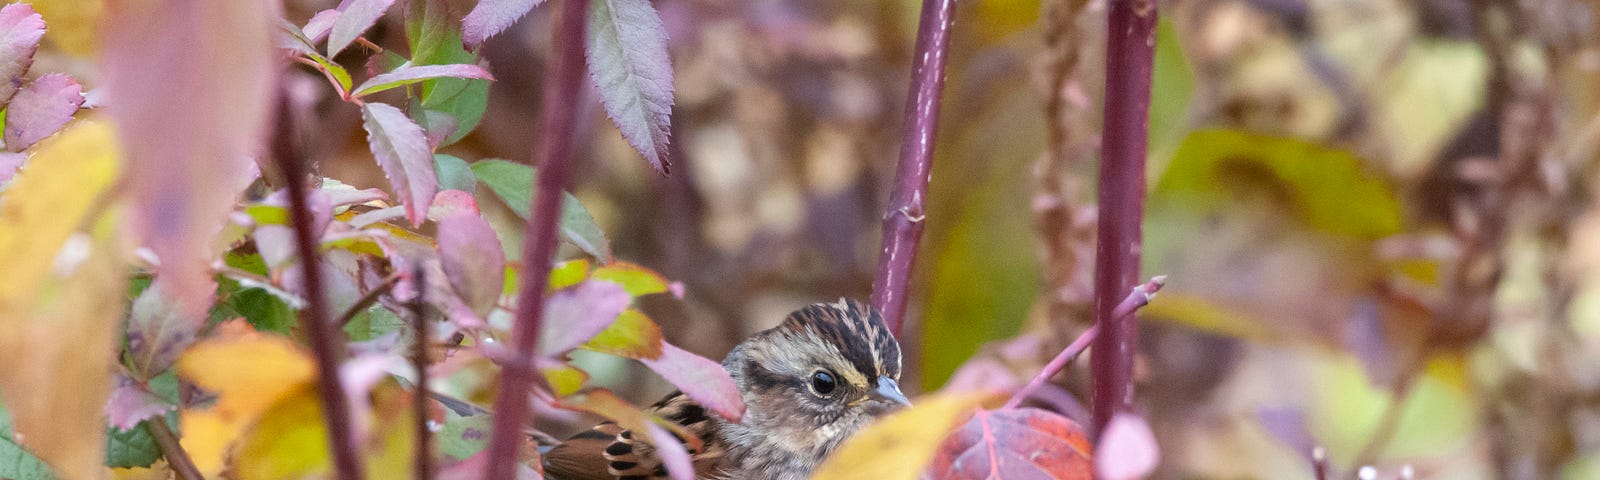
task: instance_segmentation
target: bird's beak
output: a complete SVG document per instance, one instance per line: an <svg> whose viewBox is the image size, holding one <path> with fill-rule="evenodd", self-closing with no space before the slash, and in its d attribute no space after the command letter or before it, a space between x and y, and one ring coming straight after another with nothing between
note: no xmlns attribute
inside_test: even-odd
<svg viewBox="0 0 1600 480"><path fill-rule="evenodd" d="M910 406L911 402L901 391L896 381L886 376L880 376L877 380L877 388L868 395L873 399L889 405L894 409Z"/></svg>

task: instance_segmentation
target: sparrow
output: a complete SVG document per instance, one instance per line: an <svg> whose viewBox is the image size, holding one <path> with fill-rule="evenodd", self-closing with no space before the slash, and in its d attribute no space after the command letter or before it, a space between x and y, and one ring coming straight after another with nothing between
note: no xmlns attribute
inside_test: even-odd
<svg viewBox="0 0 1600 480"><path fill-rule="evenodd" d="M676 391L646 410L678 424L702 441L689 451L698 480L746 479L805 480L840 443L884 415L911 404L898 385L901 372L901 350L878 312L863 303L842 299L837 303L817 303L790 313L780 325L755 334L734 348L721 363L738 386L747 409L741 421L736 423L708 413L704 407ZM547 478L562 480L636 480L668 478L654 447L611 421L575 435L546 452L543 462Z"/></svg>

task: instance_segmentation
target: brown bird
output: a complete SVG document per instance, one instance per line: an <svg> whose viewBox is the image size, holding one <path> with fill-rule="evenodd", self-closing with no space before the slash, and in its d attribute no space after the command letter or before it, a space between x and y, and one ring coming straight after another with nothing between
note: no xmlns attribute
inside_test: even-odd
<svg viewBox="0 0 1600 480"><path fill-rule="evenodd" d="M747 409L741 422L733 423L715 415L677 391L649 408L651 412L682 426L702 440L701 448L689 451L698 479L746 479L805 480L841 442L883 415L910 404L897 385L901 370L901 353L897 342L875 310L858 302L843 299L838 303L817 303L791 313L779 326L757 333L736 347L722 363L739 387ZM572 437L544 454L546 476L558 480L634 480L666 478L666 472L653 447L614 423L607 422Z"/></svg>

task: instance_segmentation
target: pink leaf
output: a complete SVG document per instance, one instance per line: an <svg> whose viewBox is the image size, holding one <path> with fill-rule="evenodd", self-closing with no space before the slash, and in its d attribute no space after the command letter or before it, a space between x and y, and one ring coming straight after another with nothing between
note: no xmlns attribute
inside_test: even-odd
<svg viewBox="0 0 1600 480"><path fill-rule="evenodd" d="M647 428L658 457L662 462L670 476L674 480L692 480L696 478L690 455L682 444L673 437L666 429L655 423L650 423Z"/></svg>
<svg viewBox="0 0 1600 480"><path fill-rule="evenodd" d="M4 132L4 140L7 151L20 152L54 133L71 120L83 102L82 87L67 74L53 73L35 79L15 95L7 108Z"/></svg>
<svg viewBox="0 0 1600 480"><path fill-rule="evenodd" d="M474 48L490 37L507 29L534 7L540 4L545 0L480 0L474 8L463 20L463 42Z"/></svg>
<svg viewBox="0 0 1600 480"><path fill-rule="evenodd" d="M500 242L488 222L474 212L460 212L443 217L438 224L437 239L443 270L453 289L478 316L486 316L494 308L503 290L505 275L505 257Z"/></svg>
<svg viewBox="0 0 1600 480"><path fill-rule="evenodd" d="M680 389L687 396L726 419L737 422L741 419L745 409L744 403L737 387L721 364L663 342L661 356L657 359L641 359L642 363Z"/></svg>
<svg viewBox="0 0 1600 480"><path fill-rule="evenodd" d="M0 184L7 182L11 179L24 163L27 159L27 155L22 153L0 152Z"/></svg>
<svg viewBox="0 0 1600 480"><path fill-rule="evenodd" d="M278 83L278 55L272 45L281 3L274 0L237 0L224 2L175 0L148 0L137 2L107 2L105 17L117 19L106 23L99 43L101 66L110 103L107 108L116 123L126 164L126 196L133 201L130 222L141 244L148 246L161 261L157 273L169 283L174 298L201 315L211 305L214 288L210 267L216 255L212 240L219 234L241 190L254 178L253 158L261 155Z"/></svg>
<svg viewBox="0 0 1600 480"><path fill-rule="evenodd" d="M405 205L408 218L414 227L423 223L430 204L438 189L437 177L432 164L433 156L422 129L400 110L387 104L369 102L363 105L364 126L367 132L370 149L390 181L398 199Z"/></svg>
<svg viewBox="0 0 1600 480"><path fill-rule="evenodd" d="M585 343L613 323L630 302L631 298L621 286L614 283L602 281L585 281L573 287L556 292L546 300L544 329L540 339L540 352L546 355L560 355Z"/></svg>
<svg viewBox="0 0 1600 480"><path fill-rule="evenodd" d="M396 0L354 0L343 8L338 18L333 22L328 38L327 53L329 58L335 57L358 37L374 25L381 16L394 4Z"/></svg>
<svg viewBox="0 0 1600 480"><path fill-rule="evenodd" d="M1159 449L1155 438L1148 424L1140 416L1124 413L1116 413L1108 424L1095 453L1095 467L1098 477L1110 480L1126 480L1142 478L1150 474L1155 468L1159 459Z"/></svg>
<svg viewBox="0 0 1600 480"><path fill-rule="evenodd" d="M334 9L329 9L318 12L310 18L302 30L304 35L310 43L314 44L322 40L328 36L333 25L337 19L341 17L341 11Z"/></svg>
<svg viewBox="0 0 1600 480"><path fill-rule="evenodd" d="M12 3L0 9L0 106L10 100L18 91L23 82L23 77L31 66L37 47L45 29L45 23L42 18L30 5L22 3Z"/></svg>
<svg viewBox="0 0 1600 480"><path fill-rule="evenodd" d="M106 415L110 424L124 430L128 430L137 426L143 420L159 416L173 409L174 406L164 401L135 382L124 379L121 383L112 393L105 408Z"/></svg>
<svg viewBox="0 0 1600 480"><path fill-rule="evenodd" d="M461 213L478 214L479 210L475 199L470 193L459 190L442 190L436 194L428 212L428 218L437 221L445 217Z"/></svg>
<svg viewBox="0 0 1600 480"><path fill-rule="evenodd" d="M588 70L607 112L622 134L660 173L666 173L670 166L667 154L669 128L674 86L665 28L659 15L647 0L596 0L592 2L586 41Z"/></svg>
<svg viewBox="0 0 1600 480"><path fill-rule="evenodd" d="M205 316L185 314L172 299L165 281L158 278L134 300L127 322L127 352L134 376L139 380L146 380L168 369L176 359L178 354L193 342L204 321Z"/></svg>
<svg viewBox="0 0 1600 480"><path fill-rule="evenodd" d="M374 76L356 88L351 95L359 97L426 80L438 78L455 78L493 80L492 75L481 67L469 64L453 64L451 65L437 65L405 66L389 72Z"/></svg>

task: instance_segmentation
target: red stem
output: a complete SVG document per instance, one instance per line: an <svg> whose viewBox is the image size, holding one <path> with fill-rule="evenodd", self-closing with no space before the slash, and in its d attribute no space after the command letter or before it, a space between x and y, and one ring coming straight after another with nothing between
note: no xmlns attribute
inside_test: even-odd
<svg viewBox="0 0 1600 480"><path fill-rule="evenodd" d="M905 113L905 124L894 184L883 219L882 249L873 286L872 304L882 315L892 332L899 334L907 306L911 274L923 228L925 205L933 157L937 124L950 40L954 0L924 0L920 18L912 76Z"/></svg>
<svg viewBox="0 0 1600 480"><path fill-rule="evenodd" d="M281 96L277 117L277 130L274 142L274 154L286 181L295 241L300 260L307 307L300 312L300 329L308 335L318 373L318 392L329 437L329 444L338 477L344 480L359 480L363 478L361 465L351 429L350 412L339 379L339 366L344 352L340 329L330 322L327 300L322 285L319 248L313 227L314 219L308 203L306 159L299 148L287 94Z"/></svg>
<svg viewBox="0 0 1600 480"><path fill-rule="evenodd" d="M417 379L413 396L413 409L416 416L414 425L415 441L414 480L433 480L432 430L428 426L429 420L429 410L428 345L432 338L430 326L425 314L425 288L419 288L418 293L409 304L414 337L411 362L416 371ZM419 285L427 285L423 270L419 265L413 272L412 279Z"/></svg>
<svg viewBox="0 0 1600 480"><path fill-rule="evenodd" d="M539 164L536 195L531 208L533 212L525 228L524 253L515 329L513 333L515 357L503 365L502 384L496 403L493 433L489 447L489 463L485 478L491 480L512 480L515 476L518 453L525 440L523 428L530 420L529 397L536 373L532 361L541 327L545 292L552 260L557 246L557 224L562 194L570 182L570 161L578 99L584 70L584 31L588 0L565 0L560 15L559 33L554 42L557 56L554 66L554 86L543 98L542 128L536 154Z"/></svg>
<svg viewBox="0 0 1600 480"><path fill-rule="evenodd" d="M1136 284L1142 246L1142 221L1145 190L1145 168L1157 9L1156 0L1112 0L1108 15L1107 69L1099 192L1099 216L1095 281L1097 323L1101 328L1093 347L1098 353L1091 359L1094 379L1093 412L1095 431L1103 430L1116 412L1130 410L1133 397L1132 374L1138 334L1136 318L1119 318L1113 314L1122 293Z"/></svg>
<svg viewBox="0 0 1600 480"><path fill-rule="evenodd" d="M1002 408L1007 409L1016 408L1026 399L1045 384L1048 380L1063 370L1068 363L1079 354L1098 336L1099 326L1095 325L1085 331L1041 370L1029 383L1017 391L1013 395ZM1166 276L1156 276L1146 283L1136 287L1124 298L1113 313L1114 317L1119 319L1130 317L1140 308L1148 304L1154 294L1164 286Z"/></svg>

